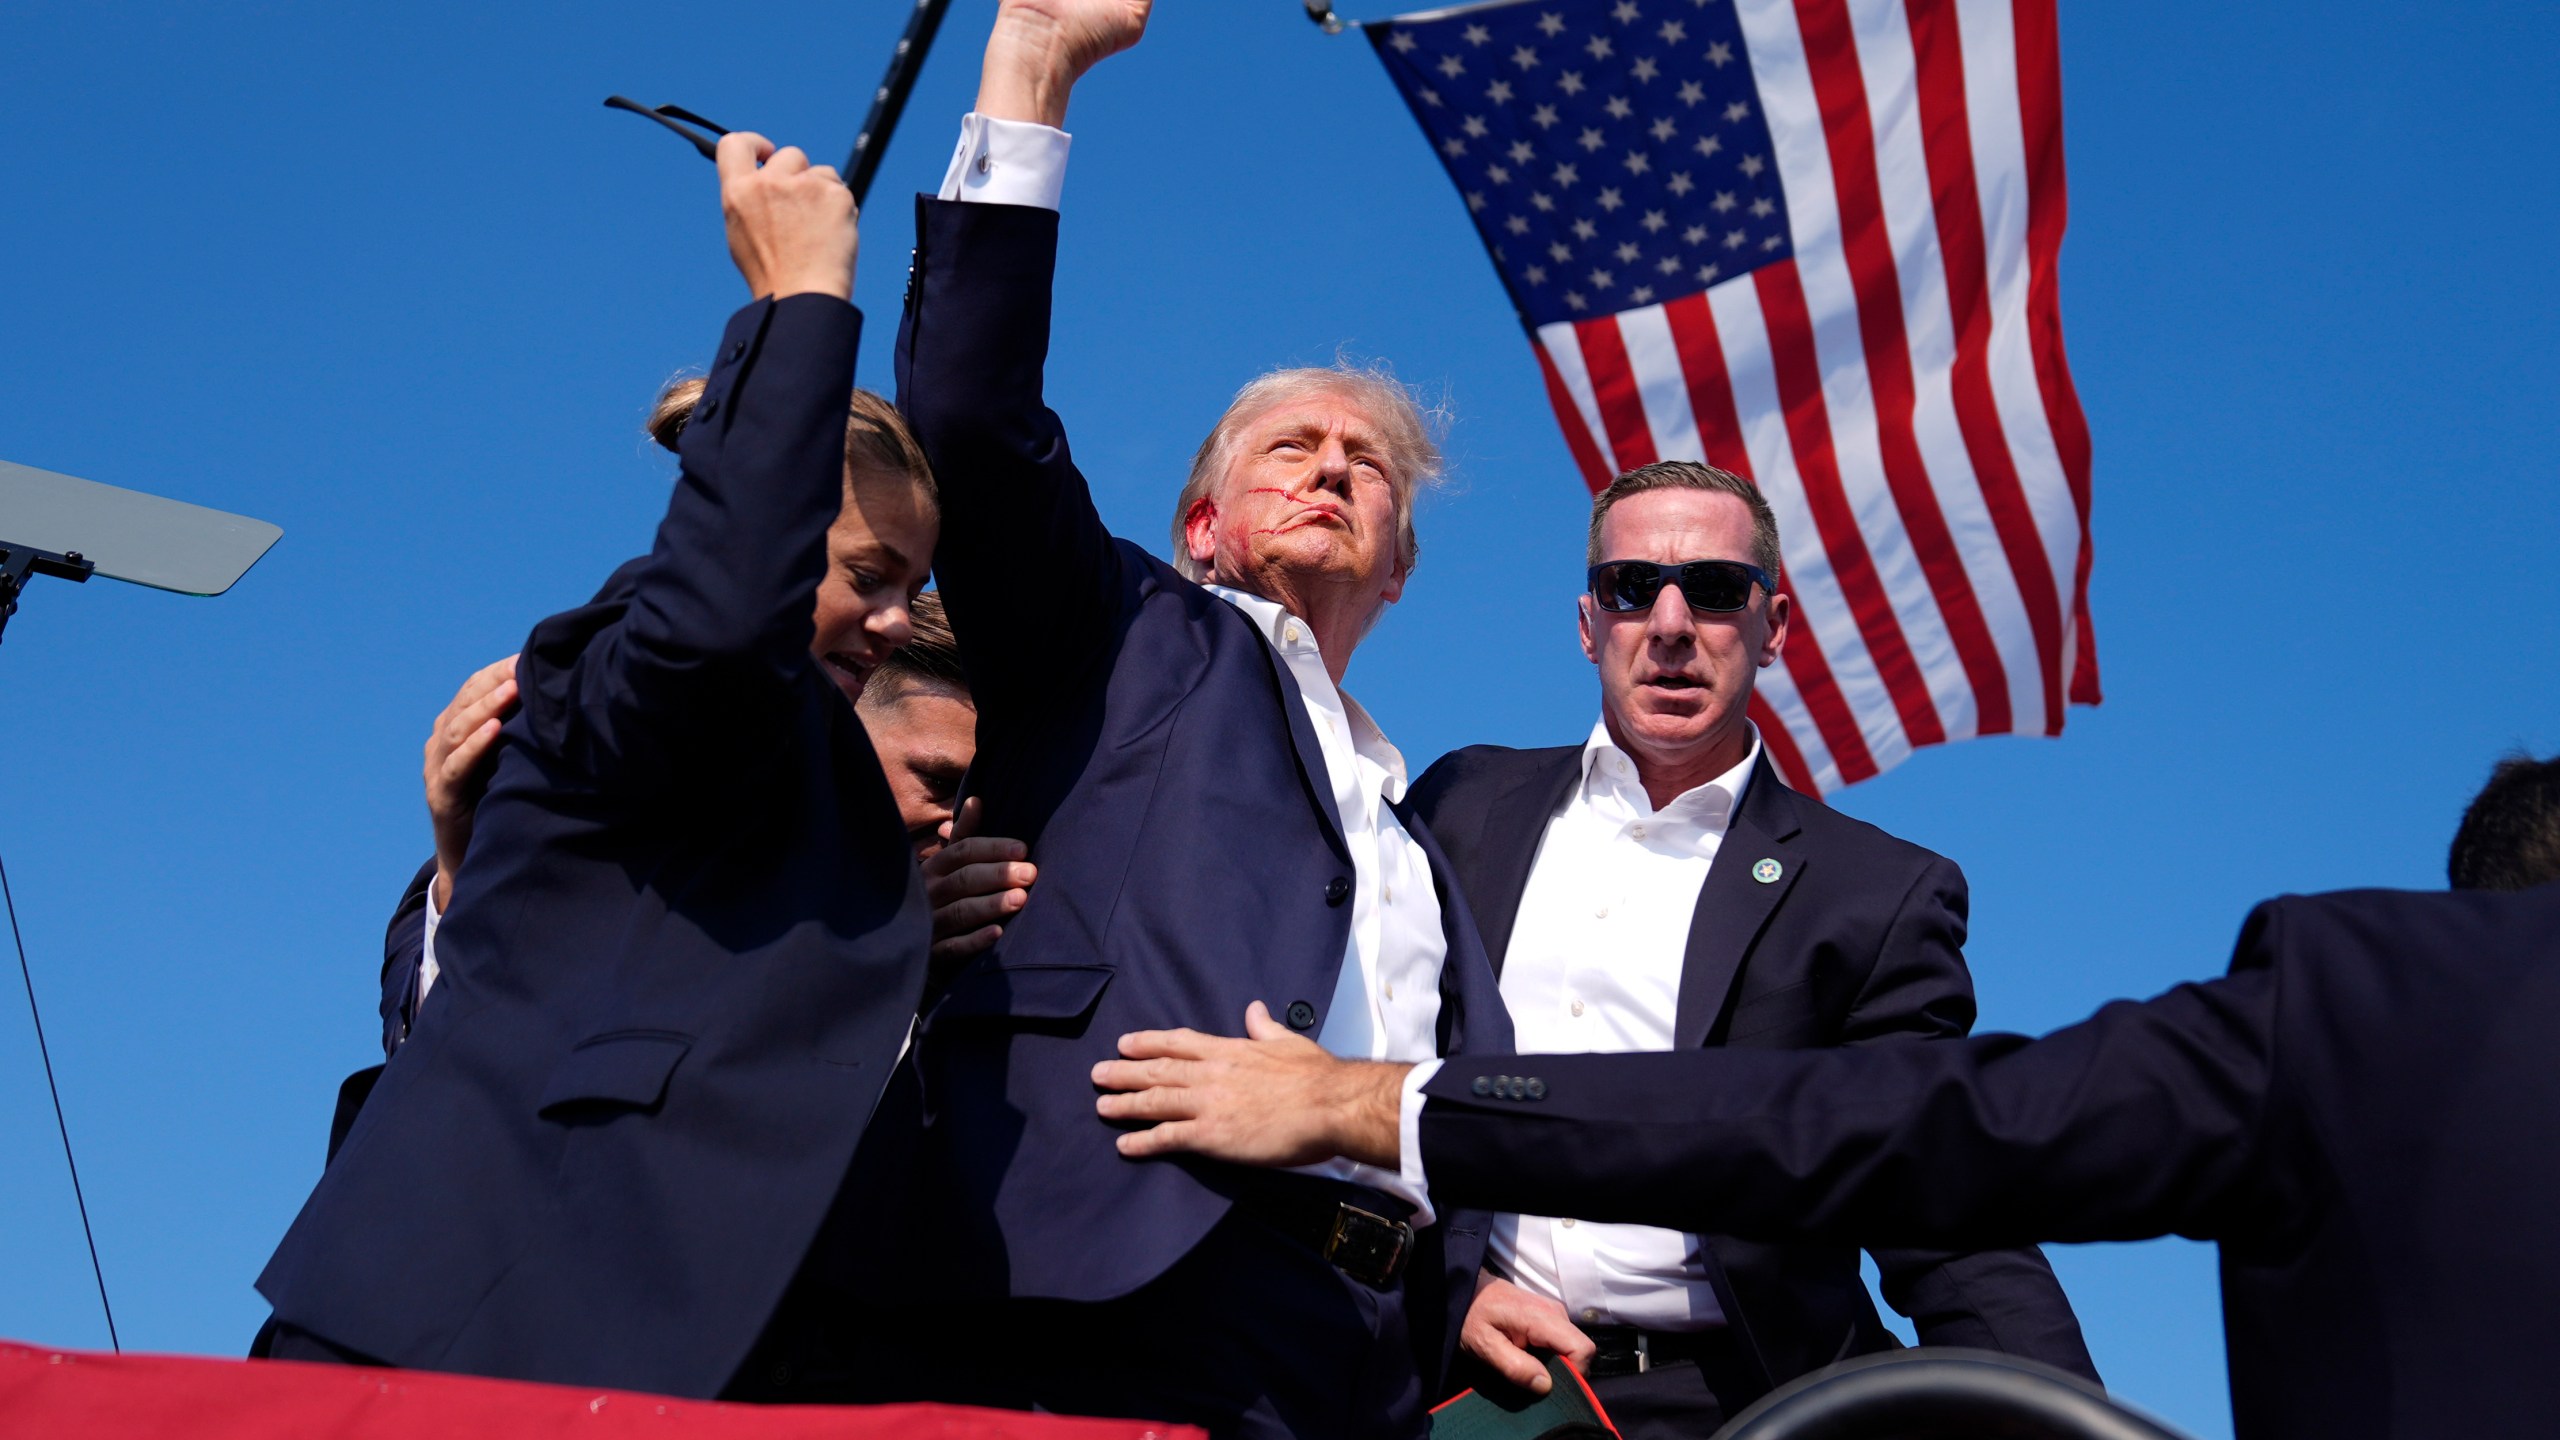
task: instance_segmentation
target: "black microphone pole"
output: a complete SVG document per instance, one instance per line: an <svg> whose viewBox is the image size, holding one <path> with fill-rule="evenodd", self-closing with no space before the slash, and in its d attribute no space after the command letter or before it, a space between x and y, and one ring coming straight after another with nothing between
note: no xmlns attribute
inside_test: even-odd
<svg viewBox="0 0 2560 1440"><path fill-rule="evenodd" d="M928 51L949 4L949 0L916 0L915 8L875 94L874 100L842 170L858 205L863 203Z"/></svg>

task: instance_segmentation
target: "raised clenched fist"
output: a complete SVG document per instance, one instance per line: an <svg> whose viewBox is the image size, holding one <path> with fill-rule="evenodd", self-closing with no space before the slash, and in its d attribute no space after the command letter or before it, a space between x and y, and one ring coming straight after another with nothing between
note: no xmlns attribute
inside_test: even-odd
<svg viewBox="0 0 2560 1440"><path fill-rule="evenodd" d="M1151 0L1003 0L986 52L977 111L993 118L1062 125L1071 86L1091 67L1141 39L1151 10Z"/></svg>

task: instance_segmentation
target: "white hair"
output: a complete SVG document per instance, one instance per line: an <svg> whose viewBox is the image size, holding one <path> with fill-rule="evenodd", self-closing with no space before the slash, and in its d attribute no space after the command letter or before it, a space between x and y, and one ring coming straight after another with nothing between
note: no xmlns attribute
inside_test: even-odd
<svg viewBox="0 0 2560 1440"><path fill-rule="evenodd" d="M1433 433L1446 418L1442 409L1424 410L1409 388L1380 366L1363 368L1339 361L1333 366L1283 369L1264 374L1241 388L1197 451L1174 509L1171 529L1173 562L1178 572L1195 582L1204 578L1208 568L1190 555L1186 521L1191 512L1231 470L1246 424L1279 406L1321 395L1349 398L1380 431L1396 501L1399 567L1409 573L1418 559L1419 545L1412 517L1418 492L1441 481L1444 461Z"/></svg>

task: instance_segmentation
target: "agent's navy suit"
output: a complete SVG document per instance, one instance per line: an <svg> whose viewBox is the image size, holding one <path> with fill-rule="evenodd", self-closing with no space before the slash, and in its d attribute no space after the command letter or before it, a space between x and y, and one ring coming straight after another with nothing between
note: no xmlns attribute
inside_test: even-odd
<svg viewBox="0 0 2560 1440"><path fill-rule="evenodd" d="M1427 1085L1420 1146L1436 1193L1468 1203L1787 1239L1873 1240L1957 1246L2138 1239L2170 1233L2219 1242L2236 1433L2244 1439L2548 1435L2559 1412L2560 1074L2550 1047L2560 1028L2560 883L2514 894L2351 892L2268 901L2245 923L2228 977L2105 1009L2040 1041L1996 1034L1958 1043L1790 1053L1736 1050L1451 1062ZM1497 1088L1500 1071L1540 1083Z"/></svg>
<svg viewBox="0 0 2560 1440"><path fill-rule="evenodd" d="M1255 999L1311 1036L1322 1031L1349 942L1353 865L1308 709L1270 644L1244 612L1106 529L1042 393L1058 218L1051 209L924 199L900 355L899 400L934 464L945 502L936 578L974 684L979 740L968 788L983 799L985 832L1024 839L1042 874L1031 899L994 949L955 977L919 1032L929 1159L960 1237L935 1277L958 1292L1094 1303L1131 1295L1201 1248L1241 1190L1273 1181L1214 1163L1125 1161L1094 1109L1090 1070L1127 1030L1180 1025L1231 1034ZM1438 1024L1441 1052L1508 1048L1509 1023L1465 903L1410 805L1394 811L1431 859L1447 947ZM1411 1330L1427 1384L1452 1352L1490 1217L1443 1210L1409 1273ZM1269 1305L1274 1332L1289 1326L1277 1276L1235 1273L1221 1315ZM1337 1341L1314 1325L1272 1342L1311 1366Z"/></svg>
<svg viewBox="0 0 2560 1440"><path fill-rule="evenodd" d="M722 1389L765 1327L827 1212L898 1055L922 986L930 919L902 824L862 725L808 653L826 532L841 506L844 436L860 317L839 299L800 296L751 305L732 319L682 445L683 471L651 554L621 569L593 602L537 625L518 664L522 709L511 719L437 945L443 975L258 1284L284 1327L399 1365L704 1396Z"/></svg>
<svg viewBox="0 0 2560 1440"><path fill-rule="evenodd" d="M1678 1047L1792 1048L1955 1038L1970 1030L1976 1006L1962 951L1967 913L1966 883L1954 863L1789 790L1761 756L1698 897L1680 977L1674 1039ZM1707 1237L1708 1277L1758 1388L1721 1398L1729 1415L1777 1385L1829 1363L1899 1345L1875 1313L1850 1244L1764 1243L1716 1233ZM1413 803L1447 850L1498 973L1547 827L1583 778L1583 746L1522 750L1485 746L1459 750L1437 762L1414 788ZM1970 1253L1882 1248L1873 1251L1886 1297L1913 1319L1921 1344L2006 1350L2097 1379L2071 1307L2040 1251L2029 1248ZM1780 879L1762 884L1751 872L1763 857L1780 862Z"/></svg>

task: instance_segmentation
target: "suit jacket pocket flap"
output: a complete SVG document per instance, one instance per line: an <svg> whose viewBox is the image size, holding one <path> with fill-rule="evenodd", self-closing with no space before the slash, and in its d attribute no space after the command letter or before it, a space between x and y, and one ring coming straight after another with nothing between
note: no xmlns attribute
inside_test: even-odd
<svg viewBox="0 0 2560 1440"><path fill-rule="evenodd" d="M930 1018L937 1025L963 1021L1009 1019L1059 1021L1078 1019L1092 1009L1114 974L1113 967L1099 965L1027 965L1015 967L989 966L975 968L959 977Z"/></svg>
<svg viewBox="0 0 2560 1440"><path fill-rule="evenodd" d="M563 1108L584 1103L617 1104L646 1110L662 1100L672 1072L693 1043L688 1037L664 1032L628 1032L596 1036L580 1043L554 1070L540 1100L539 1113L548 1118Z"/></svg>

